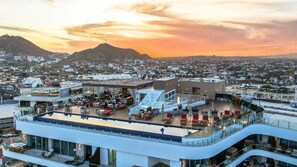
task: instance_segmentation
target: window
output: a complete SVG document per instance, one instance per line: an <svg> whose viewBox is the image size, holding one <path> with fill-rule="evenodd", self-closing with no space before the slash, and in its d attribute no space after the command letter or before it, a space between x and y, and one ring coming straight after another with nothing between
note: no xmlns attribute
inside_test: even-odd
<svg viewBox="0 0 297 167"><path fill-rule="evenodd" d="M56 153L60 154L60 141L58 140L53 140L53 143L54 153Z"/></svg>
<svg viewBox="0 0 297 167"><path fill-rule="evenodd" d="M61 142L61 154L68 155L68 150L69 152L68 147L69 149L68 145L68 142L62 141Z"/></svg>
<svg viewBox="0 0 297 167"><path fill-rule="evenodd" d="M69 156L74 156L74 149L76 148L76 144L74 143L69 143Z"/></svg>
<svg viewBox="0 0 297 167"><path fill-rule="evenodd" d="M47 138L39 137L40 136L26 135L28 136L27 139L28 146L31 148L34 148L35 149L48 151L48 140Z"/></svg>
<svg viewBox="0 0 297 167"><path fill-rule="evenodd" d="M58 154L61 154L70 156L74 156L74 149L76 148L76 144L74 143L63 141L58 140L54 140L53 144L54 146L54 152Z"/></svg>
<svg viewBox="0 0 297 167"><path fill-rule="evenodd" d="M29 135L27 135L28 140L28 144L30 148L35 148L35 136Z"/></svg>
<svg viewBox="0 0 297 167"><path fill-rule="evenodd" d="M41 137L36 136L36 149L42 150L41 149Z"/></svg>
<svg viewBox="0 0 297 167"><path fill-rule="evenodd" d="M48 145L48 139L46 138L42 138L42 150L48 151L49 150Z"/></svg>
<svg viewBox="0 0 297 167"><path fill-rule="evenodd" d="M109 165L116 165L116 151L111 149L108 149L108 157Z"/></svg>

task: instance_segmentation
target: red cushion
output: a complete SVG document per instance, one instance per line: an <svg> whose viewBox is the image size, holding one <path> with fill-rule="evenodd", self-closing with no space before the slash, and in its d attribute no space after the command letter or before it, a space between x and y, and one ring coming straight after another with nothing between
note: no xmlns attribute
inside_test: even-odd
<svg viewBox="0 0 297 167"><path fill-rule="evenodd" d="M203 120L208 120L208 116L207 115L203 115Z"/></svg>
<svg viewBox="0 0 297 167"><path fill-rule="evenodd" d="M225 115L230 115L230 111L228 110L226 110L224 111Z"/></svg>
<svg viewBox="0 0 297 167"><path fill-rule="evenodd" d="M194 114L196 115L193 115L193 120L198 120L199 119L199 115L198 114Z"/></svg>

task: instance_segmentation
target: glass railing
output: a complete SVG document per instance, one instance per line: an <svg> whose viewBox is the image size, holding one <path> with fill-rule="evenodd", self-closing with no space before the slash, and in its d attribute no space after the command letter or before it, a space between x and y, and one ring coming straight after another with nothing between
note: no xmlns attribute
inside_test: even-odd
<svg viewBox="0 0 297 167"><path fill-rule="evenodd" d="M235 118L224 121L218 125L212 126L210 126L205 129L192 134L183 138L183 144L190 145L203 146L212 144L221 140L248 126L256 123L260 123L287 129L293 130L297 130L297 122L288 121L279 119L269 118L263 118L259 112L256 116L255 113L250 113L243 116L239 119L235 119Z"/></svg>
<svg viewBox="0 0 297 167"><path fill-rule="evenodd" d="M19 137L13 137L3 143L3 148L7 151L13 152L16 153L23 154L27 155L52 161L64 164L72 165L75 166L84 164L85 165L89 165L94 167L101 166L97 164L93 164L86 160L84 156L75 158L71 156L63 155L54 153L54 150L52 149L48 149L51 151L46 151L33 148L30 148L25 142L24 144L21 136L17 136ZM11 165L14 163L12 162L9 164ZM11 157L14 158L18 158L16 157Z"/></svg>
<svg viewBox="0 0 297 167"><path fill-rule="evenodd" d="M223 167L227 166L233 162L233 161L241 156L245 153L246 153L251 150L256 149L267 151L275 153L282 155L288 156L290 157L297 158L297 152L293 151L293 149L285 149L273 147L267 145L259 144L255 144L253 145L247 146L243 149L238 151L235 153L234 152L234 156L231 156L229 157L224 161L218 165L216 166L219 167Z"/></svg>
<svg viewBox="0 0 297 167"><path fill-rule="evenodd" d="M222 121L218 124L209 126L204 129L188 135L183 137L181 144L186 145L201 146L210 145L219 141L241 130L250 125L258 123L265 124L282 128L293 130L297 130L297 122L288 121L284 120L269 118L263 118L261 113L256 114L254 111L249 113L245 114L238 118L233 117ZM41 122L33 121L33 115L20 115L16 114L16 119L22 121L26 121L39 123ZM94 130L91 131L103 133L109 133L106 131ZM59 124L50 123L45 124L58 125ZM147 137L136 136L143 139ZM168 141L172 143L176 143L178 142ZM134 135L125 135L129 137ZM84 128L79 128L77 129L82 129L87 130ZM126 134L122 133L121 136ZM76 128L71 126L70 128ZM157 140L155 139L149 139L152 140ZM62 127L67 127L66 125ZM158 139L159 141L163 139ZM115 134L111 132L113 135Z"/></svg>
<svg viewBox="0 0 297 167"><path fill-rule="evenodd" d="M263 121L263 123L273 126L274 126L287 129L293 130L297 130L297 121L295 122L285 120L281 119L271 118L264 118Z"/></svg>
<svg viewBox="0 0 297 167"><path fill-rule="evenodd" d="M240 118L232 117L234 118L229 118L220 122L219 124L211 126L209 126L205 129L184 137L182 143L188 145L203 146L212 144L219 141L220 140L231 135L247 126L252 124L261 122L262 118L262 113L260 113L256 114L255 112L251 112L244 115L243 114Z"/></svg>

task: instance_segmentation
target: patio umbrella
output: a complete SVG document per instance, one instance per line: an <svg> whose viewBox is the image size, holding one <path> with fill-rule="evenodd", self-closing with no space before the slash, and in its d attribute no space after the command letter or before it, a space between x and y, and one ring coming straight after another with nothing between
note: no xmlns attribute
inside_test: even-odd
<svg viewBox="0 0 297 167"><path fill-rule="evenodd" d="M192 116L192 107L190 105L190 99L188 99L187 103L187 107L189 110L189 116L191 122Z"/></svg>
<svg viewBox="0 0 297 167"><path fill-rule="evenodd" d="M230 106L230 113L234 112L233 111L233 105L231 101Z"/></svg>
<svg viewBox="0 0 297 167"><path fill-rule="evenodd" d="M192 121L192 115L193 115L192 111L192 107L190 105L189 107L189 115L190 119L188 120Z"/></svg>

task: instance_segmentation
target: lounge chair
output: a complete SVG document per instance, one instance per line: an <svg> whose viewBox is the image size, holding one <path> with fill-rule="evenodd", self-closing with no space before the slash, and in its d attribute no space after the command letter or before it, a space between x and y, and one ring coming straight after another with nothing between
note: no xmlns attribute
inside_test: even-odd
<svg viewBox="0 0 297 167"><path fill-rule="evenodd" d="M110 110L114 110L114 106L112 105L108 105L107 109Z"/></svg>
<svg viewBox="0 0 297 167"><path fill-rule="evenodd" d="M54 155L54 151L55 150L51 149L49 151L44 153L44 157L49 158L53 156Z"/></svg>
<svg viewBox="0 0 297 167"><path fill-rule="evenodd" d="M213 119L214 124L218 124L216 123L220 122L220 118L218 116L214 116Z"/></svg>
<svg viewBox="0 0 297 167"><path fill-rule="evenodd" d="M79 156L81 157L78 157L77 163L82 164L84 163L85 159L85 157L83 156Z"/></svg>
<svg viewBox="0 0 297 167"><path fill-rule="evenodd" d="M187 114L181 114L180 123L182 125L186 125L187 123Z"/></svg>
<svg viewBox="0 0 297 167"><path fill-rule="evenodd" d="M208 121L209 123L208 116L207 115L203 115L203 118L201 122L201 126L205 127L208 126Z"/></svg>
<svg viewBox="0 0 297 167"><path fill-rule="evenodd" d="M238 111L235 111L235 117L239 117L241 115L240 111L236 110Z"/></svg>
<svg viewBox="0 0 297 167"><path fill-rule="evenodd" d="M126 105L122 104L119 104L117 107L118 110L121 110L126 108Z"/></svg>
<svg viewBox="0 0 297 167"><path fill-rule="evenodd" d="M144 119L147 120L151 119L153 116L153 114L151 113L147 113L144 115Z"/></svg>
<svg viewBox="0 0 297 167"><path fill-rule="evenodd" d="M229 110L225 110L224 113L224 117L226 118L230 118L231 115L229 114L231 114Z"/></svg>
<svg viewBox="0 0 297 167"><path fill-rule="evenodd" d="M165 119L164 118L165 123L170 124L168 123L172 123L174 119L172 114L171 113L167 113L167 115Z"/></svg>
<svg viewBox="0 0 297 167"><path fill-rule="evenodd" d="M194 114L193 117L192 122L192 126L198 126L199 115L198 114Z"/></svg>
<svg viewBox="0 0 297 167"><path fill-rule="evenodd" d="M109 109L106 110L103 112L102 113L103 116L108 116L112 114L112 110L107 110Z"/></svg>
<svg viewBox="0 0 297 167"><path fill-rule="evenodd" d="M135 114L135 118L136 120L140 120L141 118L141 114L139 113L137 114Z"/></svg>

